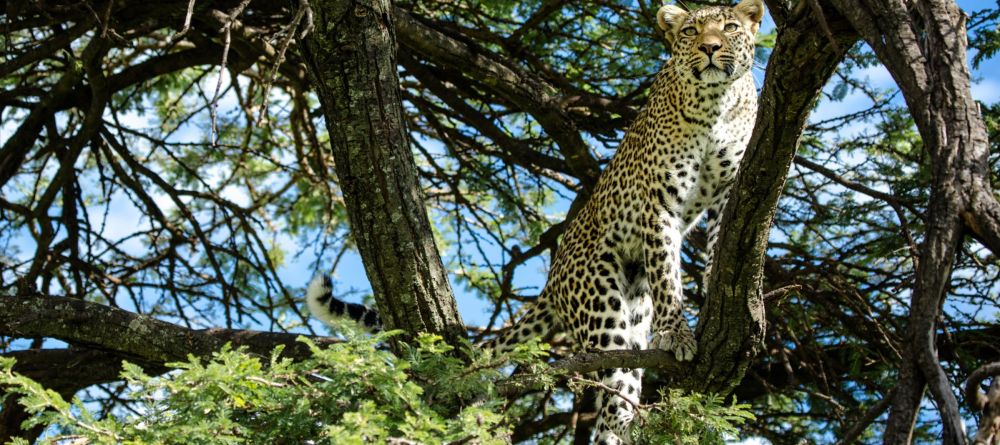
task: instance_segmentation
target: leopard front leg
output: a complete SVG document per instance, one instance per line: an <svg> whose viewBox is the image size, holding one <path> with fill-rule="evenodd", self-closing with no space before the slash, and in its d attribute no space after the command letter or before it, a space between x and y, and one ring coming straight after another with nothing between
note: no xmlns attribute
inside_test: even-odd
<svg viewBox="0 0 1000 445"><path fill-rule="evenodd" d="M677 222L665 218L655 223L644 238L644 262L653 304L652 338L651 347L673 352L678 360L685 361L693 359L697 346L696 340L684 316L683 309L683 293L680 276L680 251L682 235Z"/></svg>
<svg viewBox="0 0 1000 445"><path fill-rule="evenodd" d="M706 257L706 265L702 277L702 285L704 289L707 289L714 263L714 247L718 240L718 233L724 208L728 198L730 188L728 184L721 187L710 203L705 212L707 225L707 244L705 253Z"/></svg>

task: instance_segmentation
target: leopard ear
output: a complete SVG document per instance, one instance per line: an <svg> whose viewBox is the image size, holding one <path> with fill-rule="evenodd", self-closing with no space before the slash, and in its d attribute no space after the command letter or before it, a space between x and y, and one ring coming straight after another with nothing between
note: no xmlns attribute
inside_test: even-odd
<svg viewBox="0 0 1000 445"><path fill-rule="evenodd" d="M736 11L743 19L747 21L753 32L756 33L762 20L764 12L764 6L762 0L742 0L739 4L734 7Z"/></svg>
<svg viewBox="0 0 1000 445"><path fill-rule="evenodd" d="M668 42L672 44L675 39L678 25L684 22L688 14L684 9L674 5L664 5L657 11L657 22L659 26L664 32Z"/></svg>

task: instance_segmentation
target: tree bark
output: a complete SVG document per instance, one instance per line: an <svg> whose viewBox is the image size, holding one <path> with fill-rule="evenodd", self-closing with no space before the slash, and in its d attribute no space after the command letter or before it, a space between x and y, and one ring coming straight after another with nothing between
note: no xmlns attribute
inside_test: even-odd
<svg viewBox="0 0 1000 445"><path fill-rule="evenodd" d="M957 399L939 360L935 344L937 318L946 297L956 254L966 228L997 255L1000 250L997 240L1000 212L989 181L987 132L978 107L971 95L971 79L967 64L965 15L951 0L919 0L913 5L897 0L836 0L836 4L870 45L900 87L932 163L932 182L925 237L921 246L915 284L912 293L904 361L901 365L898 387L890 412L883 444L908 444L912 439L912 431L925 386L929 388L941 414L944 444L965 444Z"/></svg>
<svg viewBox="0 0 1000 445"><path fill-rule="evenodd" d="M808 117L820 92L857 37L840 17L826 14L825 22L806 2L799 2L793 11L776 16L780 19L777 41L769 61L755 128L723 215L714 257L716 265L707 285L707 300L700 313L698 326L699 348L693 372L689 372L681 386L698 391L728 394L738 385L762 344L766 321L762 287L762 269L771 225L776 207ZM835 29L835 42L823 29Z"/></svg>
<svg viewBox="0 0 1000 445"><path fill-rule="evenodd" d="M331 142L336 171L347 208L353 236L358 246L383 321L388 329L400 329L411 336L421 332L438 333L452 342L464 336L464 327L434 240L408 139L399 90L391 3L387 0L327 0L312 3L317 27L306 39L300 50L320 100Z"/></svg>

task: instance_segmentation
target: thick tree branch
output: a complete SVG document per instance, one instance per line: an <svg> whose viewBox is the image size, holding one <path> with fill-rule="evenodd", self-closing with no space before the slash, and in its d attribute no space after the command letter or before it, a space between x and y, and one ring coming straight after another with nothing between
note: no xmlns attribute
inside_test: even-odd
<svg viewBox="0 0 1000 445"><path fill-rule="evenodd" d="M189 354L200 357L210 355L229 341L234 346L246 346L249 352L267 356L277 344L286 345L286 353L291 357L302 357L308 354L308 349L294 340L299 336L295 334L226 329L193 330L147 316L100 304L72 298L35 295L4 298L4 310L0 311L0 334L12 337L40 337L53 338L101 351L109 351L119 356L147 363L160 364L186 360ZM332 343L337 340L318 338L320 344Z"/></svg>
<svg viewBox="0 0 1000 445"><path fill-rule="evenodd" d="M299 52L306 64L326 118L339 185L343 191L354 239L357 243L383 321L389 329L401 329L411 336L421 332L437 333L454 342L465 334L448 279L435 243L407 134L398 80L392 7L387 0L352 2L322 1L313 3L318 28L307 37Z"/></svg>
<svg viewBox="0 0 1000 445"><path fill-rule="evenodd" d="M707 286L707 301L700 314L698 327L699 347L694 371L687 374L682 386L701 391L728 393L740 382L753 357L761 347L765 326L762 273L767 242L777 203L807 119L818 95L856 37L839 15L828 11L826 18L838 41L832 42L817 21L819 20L805 2L799 2L779 29L774 51L769 61L755 129L723 215L716 252L711 252L717 262Z"/></svg>
<svg viewBox="0 0 1000 445"><path fill-rule="evenodd" d="M974 409L981 410L987 402L986 396L979 387L986 378L1000 376L1000 362L994 362L982 366L970 373L967 379L964 391L967 403Z"/></svg>
<svg viewBox="0 0 1000 445"><path fill-rule="evenodd" d="M903 94L932 162L932 184L926 224L927 232L922 245L912 299L905 361L901 365L899 385L886 428L884 444L905 444L909 442L924 386L928 386L941 412L945 444L965 444L961 416L950 384L940 364L935 347L936 321L949 288L952 268L966 226L996 254L1000 220L989 179L987 135L978 106L971 96L971 81L966 58L966 31L964 13L951 0L920 0L913 5L897 0L836 0L836 6L862 35L895 79Z"/></svg>
<svg viewBox="0 0 1000 445"><path fill-rule="evenodd" d="M1000 205L991 189L984 186L972 190L972 201L968 210L962 214L964 224L974 238L994 253L994 257L1000 257Z"/></svg>
<svg viewBox="0 0 1000 445"><path fill-rule="evenodd" d="M543 372L534 374L515 374L505 380L498 382L498 390L503 394L510 396L518 395L530 390L539 389L546 380L570 374L583 374L604 369L625 368L644 368L661 370L670 375L683 375L690 371L690 364L678 362L672 353L662 350L615 350L590 353L580 353L552 363Z"/></svg>

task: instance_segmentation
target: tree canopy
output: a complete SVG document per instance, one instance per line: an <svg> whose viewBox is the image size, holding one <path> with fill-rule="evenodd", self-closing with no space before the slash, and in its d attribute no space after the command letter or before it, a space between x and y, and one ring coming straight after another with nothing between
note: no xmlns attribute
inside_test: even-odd
<svg viewBox="0 0 1000 445"><path fill-rule="evenodd" d="M0 131L0 353L17 360L12 369L69 399L76 394L99 419L141 411L144 394L132 387L144 378L123 359L157 376L185 361L183 377L209 378L187 355L209 359L227 343L264 358L279 344L292 364L218 353L258 378L280 379L281 370L346 366L348 356L370 363L407 358L425 329L444 336L453 346L490 337L542 288L547 261L637 112L670 49L654 23L659 2L535 0L431 1L50 1L5 0L1 3ZM1000 213L995 186L1000 178L1000 105L995 82L1000 6L935 0L767 1L772 24L761 31L757 51L761 114L729 206L711 283L703 283L705 235L696 229L685 242L683 264L688 304L698 316L699 358L687 369L661 360L647 372L644 400L679 399L678 406L730 406L670 392L677 388L733 396L754 414L738 431L776 444L966 442L957 422L975 432L978 412L961 392L972 371L1000 359ZM528 386L481 411L510 417L479 422L509 429L513 442L566 443L585 439L594 416L572 379L556 379L542 387ZM371 348L313 354L312 344L341 344L304 313L300 297L309 277L332 271L338 298L377 303L405 339L392 356L361 338ZM32 415L9 396L0 411L0 437L37 438L44 426L21 427ZM433 386L419 371L385 379L411 389L389 405L432 403ZM555 361L569 357L566 343L555 340L549 352ZM271 387L274 397L294 403L296 394ZM463 417L443 428L467 429L476 422ZM995 88L974 96L976 78ZM310 345L294 341L300 333L312 336ZM689 7L724 2L691 0Z"/></svg>

